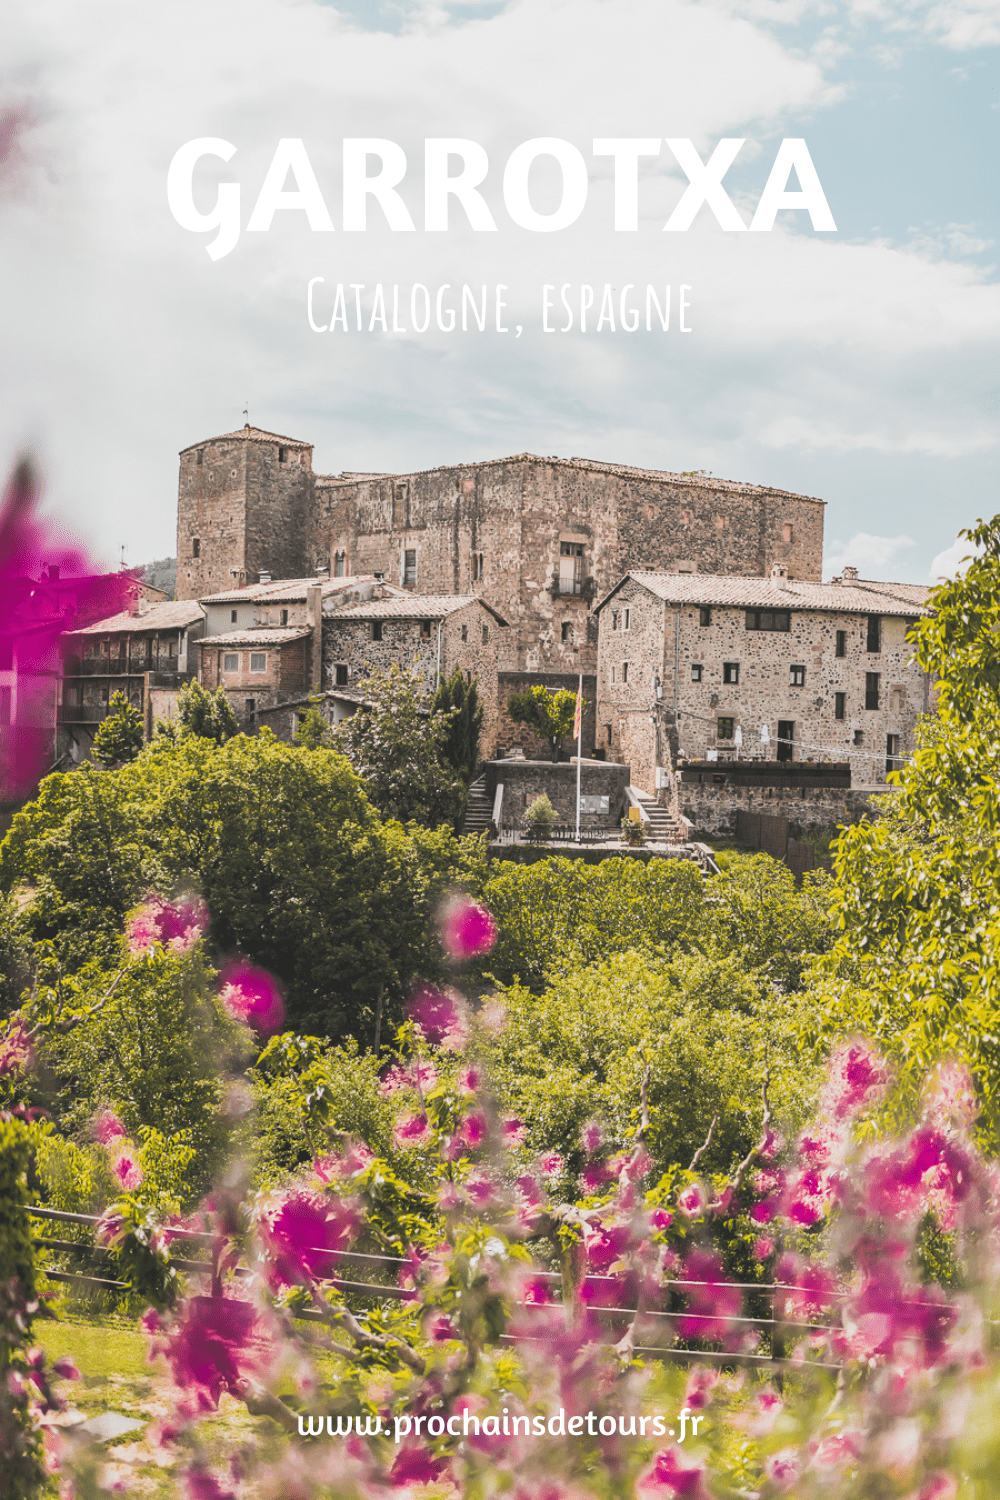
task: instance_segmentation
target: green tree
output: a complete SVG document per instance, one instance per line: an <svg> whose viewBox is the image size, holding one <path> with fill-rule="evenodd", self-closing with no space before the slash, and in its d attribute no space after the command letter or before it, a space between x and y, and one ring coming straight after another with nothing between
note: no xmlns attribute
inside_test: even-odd
<svg viewBox="0 0 1000 1500"><path fill-rule="evenodd" d="M508 715L515 722L522 722L530 726L543 738L548 740L553 763L558 761L563 739L572 732L575 714L576 695L566 689L551 691L540 685L528 687L523 693L512 695L507 704Z"/></svg>
<svg viewBox="0 0 1000 1500"><path fill-rule="evenodd" d="M337 728L334 741L363 781L369 799L384 817L431 827L446 825L458 828L465 813L465 786L445 757L444 746L453 713L425 708L421 677L394 665L386 672L376 672L361 680L358 687L368 702Z"/></svg>
<svg viewBox="0 0 1000 1500"><path fill-rule="evenodd" d="M194 679L180 690L177 699L177 716L175 721L158 726L161 733L173 738L178 731L195 735L221 744L239 733L239 723L222 686L210 693Z"/></svg>
<svg viewBox="0 0 1000 1500"><path fill-rule="evenodd" d="M254 737L239 735L220 746L194 734L156 740L133 762L111 773L89 768L45 778L37 799L19 812L0 850L0 888L28 887L23 919L30 938L52 940L64 968L79 969L95 956L112 965L127 912L150 888L167 893L189 886L202 892L212 915L212 936L221 953L238 950L275 973L286 987L290 1023L337 1037L349 1033L370 1041L378 990L385 991L388 1023L398 1013L415 975L441 977L444 966L432 918L445 894L455 884L477 892L486 871L482 841L380 820L346 759L330 749L303 753L264 731Z"/></svg>
<svg viewBox="0 0 1000 1500"><path fill-rule="evenodd" d="M441 743L441 756L458 774L467 786L471 784L479 764L479 743L484 713L483 708L479 701L477 680L467 684L461 670L457 668L451 677L441 681L432 703L432 712L450 715L449 721Z"/></svg>
<svg viewBox="0 0 1000 1500"><path fill-rule="evenodd" d="M332 732L322 713L322 696L317 693L309 696L307 710L296 725L293 738L295 746L305 749L330 748L332 741Z"/></svg>
<svg viewBox="0 0 1000 1500"><path fill-rule="evenodd" d="M122 691L116 691L111 697L108 707L108 715L99 726L94 738L92 749L92 759L106 767L119 766L135 759L142 747L144 738L142 713L131 704Z"/></svg>

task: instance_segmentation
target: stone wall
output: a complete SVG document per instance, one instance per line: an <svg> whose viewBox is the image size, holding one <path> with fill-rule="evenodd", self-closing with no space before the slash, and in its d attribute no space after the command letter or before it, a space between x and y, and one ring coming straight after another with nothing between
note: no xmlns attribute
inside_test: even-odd
<svg viewBox="0 0 1000 1500"><path fill-rule="evenodd" d="M492 760L484 766L485 789L492 805L498 784L505 786L500 824L503 829L524 827L526 808L539 796L546 794L556 810L558 824L573 825L576 819L577 769L574 762L554 764L547 761L516 760ZM629 784L630 770L627 765L585 760L580 769L581 793L583 797L607 797L608 811L585 812L581 817L581 828L617 828L625 812L626 800L625 789Z"/></svg>
<svg viewBox="0 0 1000 1500"><path fill-rule="evenodd" d="M809 831L858 822L864 817L875 815L877 810L871 807L871 797L888 793L889 787L875 785L841 788L800 788L697 785L681 781L678 788L681 812L692 823L692 837L735 837L737 813L759 814L786 819L792 836L797 836Z"/></svg>
<svg viewBox="0 0 1000 1500"><path fill-rule="evenodd" d="M500 707L496 745L498 753L506 754L515 747L520 748L528 759L548 760L551 754L549 743L526 724L513 722L506 713L506 706L512 696L522 693L530 686L541 685L550 691L569 690L575 695L579 687L579 677L570 674L517 672L507 672L498 675L498 694ZM585 756L596 747L596 678L591 675L583 675L584 710L582 721L582 745ZM576 756L576 743L568 735L563 743L563 755Z"/></svg>

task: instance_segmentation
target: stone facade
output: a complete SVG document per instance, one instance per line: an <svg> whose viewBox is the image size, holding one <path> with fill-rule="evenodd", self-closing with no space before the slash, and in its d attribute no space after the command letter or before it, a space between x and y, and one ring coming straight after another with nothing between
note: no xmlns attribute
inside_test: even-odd
<svg viewBox="0 0 1000 1500"><path fill-rule="evenodd" d="M914 661L907 631L922 612L928 590L916 586L865 582L849 576L828 586L792 580L778 571L770 579L631 573L597 605L600 633L597 691L598 740L612 757L631 763L636 786L655 792L672 751L682 759L731 756L850 761L854 783L879 783L913 747L917 718L931 706L931 685Z"/></svg>
<svg viewBox="0 0 1000 1500"><path fill-rule="evenodd" d="M543 685L551 692L566 690L576 695L579 688L579 676L551 673L499 673L500 722L497 743L497 754L506 754L518 747L528 759L551 759L550 744L527 725L510 719L506 711L510 698L534 685ZM582 719L582 744L585 755L595 748L596 702L596 676L584 674L583 679L584 709ZM563 755L568 758L576 754L577 745L570 735L563 742Z"/></svg>
<svg viewBox="0 0 1000 1500"><path fill-rule="evenodd" d="M203 687L210 692L222 686L243 728L254 728L259 710L278 705L288 698L298 696L308 690L311 636L309 629L289 627L230 632L206 637L200 643L201 660L199 677Z"/></svg>
<svg viewBox="0 0 1000 1500"><path fill-rule="evenodd" d="M499 784L504 788L499 829L523 829L527 807L541 795L547 795L556 810L558 824L574 825L576 817L577 767L575 762L553 764L549 761L533 761L518 759L489 761L484 767L485 790L492 806ZM580 768L581 795L591 804L581 815L581 829L617 829L625 813L626 789L630 781L630 768L626 765L584 759ZM593 805L599 801L603 802L600 809Z"/></svg>
<svg viewBox="0 0 1000 1500"><path fill-rule="evenodd" d="M481 754L486 758L494 753L500 720L497 661L506 654L507 622L477 596L397 596L397 590L389 597L345 606L323 619L323 687L356 689L359 680L372 671L385 670L394 664L420 674L427 699L433 696L439 682L460 669L468 682L476 679L479 699L484 711L480 742Z"/></svg>
<svg viewBox="0 0 1000 1500"><path fill-rule="evenodd" d="M690 823L693 836L730 837L735 836L737 813L759 814L786 819L792 836L854 823L872 814L871 797L890 791L885 785L838 788L805 787L799 788L701 784L686 781L682 771L678 787L681 811Z"/></svg>
<svg viewBox="0 0 1000 1500"><path fill-rule="evenodd" d="M595 670L598 638L590 604L631 568L675 568L710 573L766 572L779 561L794 578L820 578L824 506L820 500L699 474L674 474L574 459L541 458L530 454L409 474L315 475L311 466L312 446L248 428L186 448L181 455L178 518L178 597L200 597L232 579L255 581L261 570L293 578L327 563L332 576L381 572L388 582L420 594L478 594L512 625L500 670L569 673Z"/></svg>

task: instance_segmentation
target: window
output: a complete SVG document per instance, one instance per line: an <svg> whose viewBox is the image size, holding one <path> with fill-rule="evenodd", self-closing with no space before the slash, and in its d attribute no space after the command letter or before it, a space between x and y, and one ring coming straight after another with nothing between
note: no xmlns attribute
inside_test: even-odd
<svg viewBox="0 0 1000 1500"><path fill-rule="evenodd" d="M196 461L197 466L201 466L203 462L203 450L197 450Z"/></svg>
<svg viewBox="0 0 1000 1500"><path fill-rule="evenodd" d="M417 554L415 549L406 549L404 553L402 586L415 586L417 579Z"/></svg>
<svg viewBox="0 0 1000 1500"><path fill-rule="evenodd" d="M620 620L620 611L612 611L612 630L616 632L619 628Z"/></svg>
<svg viewBox="0 0 1000 1500"><path fill-rule="evenodd" d="M561 541L560 548L558 591L564 594L579 594L582 588L583 570L583 543Z"/></svg>
<svg viewBox="0 0 1000 1500"><path fill-rule="evenodd" d="M789 666L789 687L803 687L805 684L806 669L804 665L793 665Z"/></svg>
<svg viewBox="0 0 1000 1500"><path fill-rule="evenodd" d="M879 709L880 685L880 673L868 672L866 676L866 691L865 706L867 710L875 710Z"/></svg>
<svg viewBox="0 0 1000 1500"><path fill-rule="evenodd" d="M626 662L622 664L622 674L621 679L623 683L628 683L628 676L629 664Z"/></svg>
<svg viewBox="0 0 1000 1500"><path fill-rule="evenodd" d="M279 463L283 463L287 461L287 448L283 446L279 446L278 455L278 459Z"/></svg>
<svg viewBox="0 0 1000 1500"><path fill-rule="evenodd" d="M869 615L867 621L867 637L866 650L870 653L878 653L881 649L881 615Z"/></svg>
<svg viewBox="0 0 1000 1500"><path fill-rule="evenodd" d="M630 631L630 608L625 608L623 612L623 631Z"/></svg>
<svg viewBox="0 0 1000 1500"><path fill-rule="evenodd" d="M463 644L468 642L468 624L463 624L461 628L461 640Z"/></svg>
<svg viewBox="0 0 1000 1500"><path fill-rule="evenodd" d="M371 624L371 639L374 641L381 641L383 638L383 622L380 620L374 620Z"/></svg>
<svg viewBox="0 0 1000 1500"><path fill-rule="evenodd" d="M488 625L484 624L482 628L482 644L488 644L490 634Z"/></svg>
<svg viewBox="0 0 1000 1500"><path fill-rule="evenodd" d="M735 721L733 717L720 717L717 721L717 738L721 740L732 740L734 736L734 731Z"/></svg>
<svg viewBox="0 0 1000 1500"><path fill-rule="evenodd" d="M846 644L847 634L846 630L836 630L836 637L835 656L843 659L846 655Z"/></svg>
<svg viewBox="0 0 1000 1500"><path fill-rule="evenodd" d="M393 485L392 518L394 525L404 524L406 511L407 487L405 483Z"/></svg>
<svg viewBox="0 0 1000 1500"><path fill-rule="evenodd" d="M250 652L250 672L256 674L261 674L266 672L267 668L267 653L261 652Z"/></svg>
<svg viewBox="0 0 1000 1500"><path fill-rule="evenodd" d="M421 640L430 640L432 631L432 621L425 619L420 622L420 630L419 632Z"/></svg>
<svg viewBox="0 0 1000 1500"><path fill-rule="evenodd" d="M786 610L756 609L746 609L746 630L790 632L790 611Z"/></svg>
<svg viewBox="0 0 1000 1500"><path fill-rule="evenodd" d="M346 553L342 551L338 551L334 557L334 577L342 577L346 576Z"/></svg>
<svg viewBox="0 0 1000 1500"><path fill-rule="evenodd" d="M246 721L252 724L255 714L255 700L251 698L244 699L244 716Z"/></svg>
<svg viewBox="0 0 1000 1500"><path fill-rule="evenodd" d="M482 580L484 571L484 555L482 552L472 553L472 574L474 582Z"/></svg>
<svg viewBox="0 0 1000 1500"><path fill-rule="evenodd" d="M887 774L902 769L903 763L900 756L901 738L900 734L886 734L886 762L885 769Z"/></svg>
<svg viewBox="0 0 1000 1500"><path fill-rule="evenodd" d="M792 761L794 757L794 732L795 726L793 721L779 721L777 725L777 734L778 740L776 754L778 761Z"/></svg>
<svg viewBox="0 0 1000 1500"><path fill-rule="evenodd" d="M347 663L337 663L335 667L335 682L337 686L347 686L349 678L349 672Z"/></svg>
<svg viewBox="0 0 1000 1500"><path fill-rule="evenodd" d="M288 625L289 612L287 608L279 610L279 620L280 626L284 627Z"/></svg>
<svg viewBox="0 0 1000 1500"><path fill-rule="evenodd" d="M238 613L236 609L232 609L230 612L230 619L231 623L237 623L238 617Z"/></svg>
<svg viewBox="0 0 1000 1500"><path fill-rule="evenodd" d="M200 538L192 538L192 557L196 559L200 558Z"/></svg>
<svg viewBox="0 0 1000 1500"><path fill-rule="evenodd" d="M615 666L611 666L610 671L610 679L612 684L616 684L616 670Z"/></svg>
<svg viewBox="0 0 1000 1500"><path fill-rule="evenodd" d="M710 607L701 607L699 611L699 623L701 627L706 627L712 625L712 611Z"/></svg>
<svg viewBox="0 0 1000 1500"><path fill-rule="evenodd" d="M836 692L834 696L835 712L835 719L840 720L844 720L846 715L846 694L843 692Z"/></svg>
<svg viewBox="0 0 1000 1500"><path fill-rule="evenodd" d="M724 684L735 685L739 684L740 668L739 662L725 662L723 665L723 680Z"/></svg>
<svg viewBox="0 0 1000 1500"><path fill-rule="evenodd" d="M239 670L239 653L224 653L223 658L223 672L228 673L237 673Z"/></svg>
<svg viewBox="0 0 1000 1500"><path fill-rule="evenodd" d="M571 643L573 639L572 625L568 622L561 623L561 641L564 643Z"/></svg>
<svg viewBox="0 0 1000 1500"><path fill-rule="evenodd" d="M853 743L856 748L864 744L864 732L859 729L854 731L853 738Z"/></svg>
<svg viewBox="0 0 1000 1500"><path fill-rule="evenodd" d="M691 679L692 683L701 683L703 676L703 664L691 664Z"/></svg>
<svg viewBox="0 0 1000 1500"><path fill-rule="evenodd" d="M790 544L793 540L793 528L791 524L785 523L783 527L783 541Z"/></svg>

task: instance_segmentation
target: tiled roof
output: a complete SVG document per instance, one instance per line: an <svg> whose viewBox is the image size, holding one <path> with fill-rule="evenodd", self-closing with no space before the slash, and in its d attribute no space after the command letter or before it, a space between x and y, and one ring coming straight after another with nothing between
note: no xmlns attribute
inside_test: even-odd
<svg viewBox="0 0 1000 1500"><path fill-rule="evenodd" d="M783 588L769 578L700 574L671 574L637 570L626 574L668 603L712 606L755 607L798 610L820 610L846 613L896 615L911 617L922 614L930 589L923 586L879 583L870 586L864 579L851 583L815 583L787 578ZM595 607L595 612L603 608L625 582L623 578Z"/></svg>
<svg viewBox="0 0 1000 1500"><path fill-rule="evenodd" d="M421 471L403 471L392 474L359 475L345 472L340 475L316 475L317 482L323 485L354 484L365 478L390 478L407 479L426 474L472 471L510 464L525 463L549 465L570 469L614 474L624 477L711 491L721 491L751 495L773 495L825 505L821 499L748 482L728 480L702 474L655 470L576 457L566 459L555 456L543 456L523 452L500 458L444 465Z"/></svg>
<svg viewBox="0 0 1000 1500"><path fill-rule="evenodd" d="M205 613L197 601L183 600L151 604L138 615L130 615L126 610L68 633L73 636L82 636L180 629L202 621Z"/></svg>
<svg viewBox="0 0 1000 1500"><path fill-rule="evenodd" d="M321 586L323 598L364 583L375 584L374 574L353 576L274 580L268 583L253 584L202 597L201 602L206 605L261 601L272 603L304 601L309 587Z"/></svg>
<svg viewBox="0 0 1000 1500"><path fill-rule="evenodd" d="M284 627L271 629L265 628L233 631L201 638L195 644L205 647L218 647L238 646L251 648L267 646L279 646L308 636L312 633L308 627Z"/></svg>
<svg viewBox="0 0 1000 1500"><path fill-rule="evenodd" d="M312 444L252 427L246 424L243 428L224 434L188 445L181 453L192 451L206 446L211 443L238 440L244 440L260 442L269 442L304 449L312 449Z"/></svg>
<svg viewBox="0 0 1000 1500"><path fill-rule="evenodd" d="M400 594L394 597L348 605L327 616L326 620L374 620L395 618L404 620L441 619L473 603L479 603L502 625L509 624L495 608L478 595L458 596L442 596L411 594Z"/></svg>

